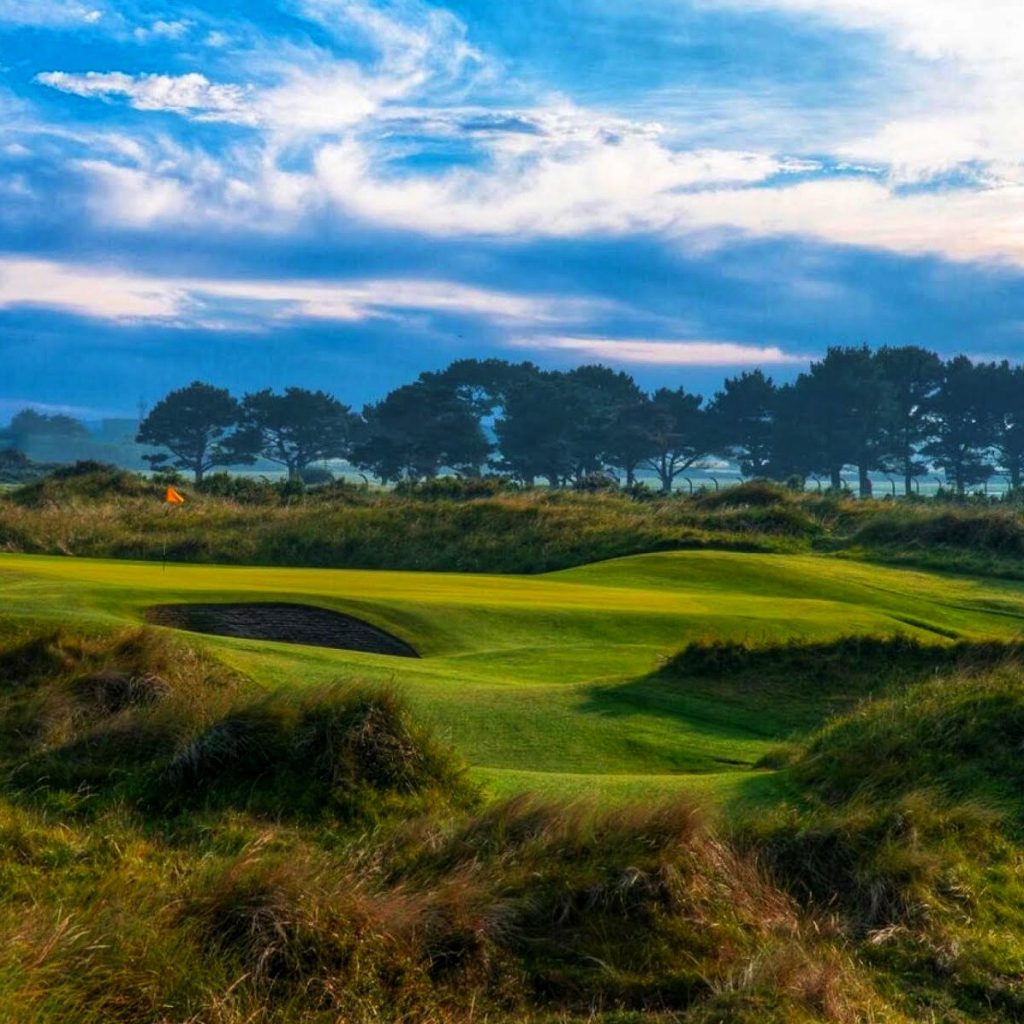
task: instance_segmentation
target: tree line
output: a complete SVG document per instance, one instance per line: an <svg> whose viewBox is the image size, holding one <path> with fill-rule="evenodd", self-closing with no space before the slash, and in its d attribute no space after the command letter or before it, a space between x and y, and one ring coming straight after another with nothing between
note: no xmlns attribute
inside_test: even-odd
<svg viewBox="0 0 1024 1024"><path fill-rule="evenodd" d="M227 390L197 381L164 397L141 422L137 442L159 449L146 458L153 467L190 471L199 482L210 469L270 460L297 480L316 462L340 458L386 483L429 478L447 472L463 475L501 474L530 485L541 479L553 487L581 486L596 475L609 476L631 487L642 473L653 473L666 493L690 469L713 457L735 462L744 476L784 480L822 477L838 490L847 467L857 470L861 494L870 496L872 471L900 476L906 494L913 493L916 478L940 469L959 494L1000 471L1016 489L1024 478L1024 368L1006 363L976 363L964 356L946 360L920 347L833 347L793 383L778 385L759 369L730 377L709 401L680 387L643 391L629 374L594 364L560 372L497 359L456 361L442 371L427 372L357 412L324 391L289 387L279 394L267 389L235 399Z"/></svg>

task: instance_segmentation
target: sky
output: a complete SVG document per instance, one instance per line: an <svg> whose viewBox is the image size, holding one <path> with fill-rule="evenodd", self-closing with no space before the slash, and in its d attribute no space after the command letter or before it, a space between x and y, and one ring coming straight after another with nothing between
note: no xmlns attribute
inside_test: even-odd
<svg viewBox="0 0 1024 1024"><path fill-rule="evenodd" d="M327 389L357 407L425 371L467 356L531 360L552 369L596 361L629 371L646 387L670 384L711 394L725 377L758 366L780 381L790 379L831 344L915 344L983 359L1024 357L1024 5L1015 0L594 0L453 0L444 6L411 0L153 0L0 0L0 418L27 404L91 418L126 415L198 377L240 392L293 384Z"/></svg>

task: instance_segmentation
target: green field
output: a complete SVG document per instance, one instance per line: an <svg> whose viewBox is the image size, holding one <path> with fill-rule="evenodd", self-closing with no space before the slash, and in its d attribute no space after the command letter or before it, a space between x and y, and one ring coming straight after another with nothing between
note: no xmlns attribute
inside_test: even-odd
<svg viewBox="0 0 1024 1024"><path fill-rule="evenodd" d="M1024 626L1024 586L884 568L817 556L679 552L631 557L533 577L341 570L201 566L12 555L0 556L3 629L17 633L50 625L80 632L97 632L140 623L148 606L156 603L272 600L314 604L359 616L405 639L423 655L416 660L274 643L211 637L200 640L221 659L267 687L302 687L339 678L395 682L420 717L454 745L494 795L530 790L549 795L592 793L630 798L686 788L721 799L770 793L774 778L753 765L799 726L815 721L814 694L806 714L771 694L724 694L705 679L661 679L657 674L667 658L693 641L730 639L758 643L783 640L825 640L852 635L910 635L925 643L945 644L954 639L1016 639Z"/></svg>

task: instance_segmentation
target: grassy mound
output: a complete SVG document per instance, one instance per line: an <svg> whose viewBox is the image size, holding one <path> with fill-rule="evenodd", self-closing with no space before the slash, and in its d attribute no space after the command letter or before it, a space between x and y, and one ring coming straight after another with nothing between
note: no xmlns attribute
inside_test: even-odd
<svg viewBox="0 0 1024 1024"><path fill-rule="evenodd" d="M272 695L228 712L175 753L158 777L162 793L178 803L230 804L265 813L313 816L329 813L369 817L409 807L409 800L472 803L472 791L457 760L426 731L415 724L396 694L388 689L335 686L286 695Z"/></svg>
<svg viewBox="0 0 1024 1024"><path fill-rule="evenodd" d="M652 677L656 683L703 693L706 697L756 707L766 726L772 722L779 732L814 729L837 713L850 710L866 698L886 693L935 677L984 672L1024 656L1024 647L1012 642L960 640L946 644L925 643L913 635L897 634L888 637L861 635L817 642L792 639L759 643L720 640L691 642ZM823 749L831 749L831 739L822 739Z"/></svg>
<svg viewBox="0 0 1024 1024"><path fill-rule="evenodd" d="M1024 738L1024 662L1012 647L1001 666L986 669L977 664L880 696L839 717L789 753L789 775L803 797L796 806L780 808L745 823L743 842L804 905L837 914L851 935L860 937L865 957L897 986L909 989L915 1014L938 1014L943 1020L1020 1019L1024 1013L1024 777L1020 749Z"/></svg>
<svg viewBox="0 0 1024 1024"><path fill-rule="evenodd" d="M41 479L32 481L11 493L11 500L18 505L35 508L48 504L59 505L71 502L98 502L104 500L129 497L159 498L163 492L159 486L136 474L118 467L93 461L85 461L59 467Z"/></svg>
<svg viewBox="0 0 1024 1024"><path fill-rule="evenodd" d="M206 655L187 649L155 631L145 629L90 641L58 634L30 638L0 652L0 765L17 788L26 793L71 792L166 809L202 806L233 806L270 814L374 816L387 807L473 799L456 758L413 722L401 700L392 691L339 684L298 691L266 693Z"/></svg>
<svg viewBox="0 0 1024 1024"><path fill-rule="evenodd" d="M1024 734L1024 672L1018 647L984 642L926 646L901 637L812 644L693 644L662 670L662 686L760 687L775 695L798 685L840 695L841 713L783 754L792 803L741 810L730 823L712 821L687 797L610 810L522 797L481 807L456 760L386 686L310 686L272 692L156 631L136 630L111 637L35 636L0 650L0 1006L15 1020L164 1024L169 1021L269 1024L424 1020L444 1024L476 1020L785 1024L807 1022L1013 1021L1024 1015L1024 810L1020 747Z"/></svg>
<svg viewBox="0 0 1024 1024"><path fill-rule="evenodd" d="M1020 661L1009 661L1001 668L984 674L964 673L945 679L938 679L868 705L826 727L805 747L792 768L803 785L829 801L848 801L860 797L880 798L924 787L939 789L950 798L980 799L1007 807L1024 822L1024 759L1020 758L1024 739L1024 674Z"/></svg>
<svg viewBox="0 0 1024 1024"><path fill-rule="evenodd" d="M116 477L99 470L67 478L55 476L0 497L0 549L23 552L160 560L165 549L169 560L215 563L514 573L539 573L647 551L714 548L737 550L789 550L806 545L821 529L798 503L707 507L676 497L635 501L620 493L590 494L541 490L505 493L495 488L437 484L388 493L339 486L299 494L244 479L197 492L183 487L188 502L179 514L167 515L159 487L126 473Z"/></svg>
<svg viewBox="0 0 1024 1024"><path fill-rule="evenodd" d="M904 564L1012 579L1024 579L1024 519L1018 506L928 506L916 505L898 509L890 509L863 520L845 537L826 542L824 546L895 564Z"/></svg>

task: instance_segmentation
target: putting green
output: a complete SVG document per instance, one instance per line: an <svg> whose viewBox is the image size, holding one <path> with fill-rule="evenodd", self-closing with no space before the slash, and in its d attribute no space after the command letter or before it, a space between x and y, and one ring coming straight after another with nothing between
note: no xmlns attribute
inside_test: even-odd
<svg viewBox="0 0 1024 1024"><path fill-rule="evenodd" d="M423 657L417 660L249 640L189 636L265 685L303 686L342 677L396 682L420 714L456 745L492 790L636 795L686 786L728 798L757 794L766 776L750 767L787 732L786 723L758 702L721 701L694 687L646 679L667 657L694 639L825 639L852 634L890 635L900 631L939 644L955 637L1012 639L1024 632L1024 587L885 568L820 557L680 551L627 558L539 577L210 566L0 555L0 628L9 633L43 625L65 624L70 629L102 629L140 623L152 603L282 601L319 605L361 617L412 644Z"/></svg>

